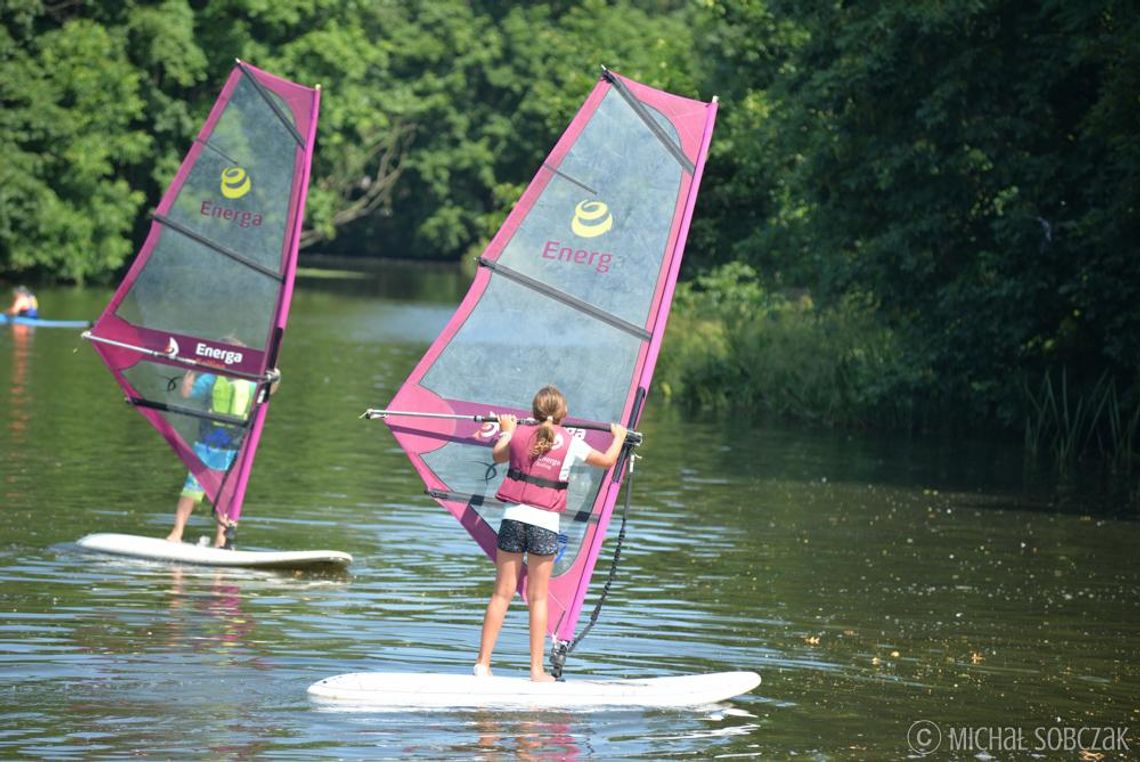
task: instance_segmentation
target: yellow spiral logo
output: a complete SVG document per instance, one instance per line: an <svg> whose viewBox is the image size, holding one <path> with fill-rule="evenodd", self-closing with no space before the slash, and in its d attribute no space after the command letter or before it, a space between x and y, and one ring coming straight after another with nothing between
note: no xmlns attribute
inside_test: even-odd
<svg viewBox="0 0 1140 762"><path fill-rule="evenodd" d="M590 238L599 236L610 230L613 225L613 217L610 213L606 204L600 201L593 201L587 200L579 203L575 208L574 217L571 224L572 231L577 235L584 238Z"/></svg>
<svg viewBox="0 0 1140 762"><path fill-rule="evenodd" d="M250 191L251 187L251 181L245 170L239 167L233 167L223 170L221 177L221 184L220 188L223 196L228 199L237 199L242 197Z"/></svg>

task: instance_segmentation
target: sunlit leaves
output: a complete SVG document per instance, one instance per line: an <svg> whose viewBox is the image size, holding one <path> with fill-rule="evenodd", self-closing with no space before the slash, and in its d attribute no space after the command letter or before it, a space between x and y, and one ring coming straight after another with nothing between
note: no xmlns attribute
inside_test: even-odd
<svg viewBox="0 0 1140 762"><path fill-rule="evenodd" d="M38 270L77 281L117 266L130 252L129 232L144 196L116 177L119 166L140 161L151 144L148 135L132 127L143 111L137 74L126 59L123 43L97 24L78 19L36 37L34 47L18 49L0 63L0 150L5 158L0 170L0 247L6 268L17 271Z"/></svg>

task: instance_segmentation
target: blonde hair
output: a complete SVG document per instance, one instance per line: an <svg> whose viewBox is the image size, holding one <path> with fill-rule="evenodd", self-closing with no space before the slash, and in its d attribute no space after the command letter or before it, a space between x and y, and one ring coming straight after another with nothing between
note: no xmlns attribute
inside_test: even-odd
<svg viewBox="0 0 1140 762"><path fill-rule="evenodd" d="M540 457L550 451L553 447L555 439L554 427L559 424L566 417L568 410L565 397L558 388L552 385L547 385L538 390L532 402L533 417L541 423L535 435L534 443L530 450L530 455L534 458Z"/></svg>

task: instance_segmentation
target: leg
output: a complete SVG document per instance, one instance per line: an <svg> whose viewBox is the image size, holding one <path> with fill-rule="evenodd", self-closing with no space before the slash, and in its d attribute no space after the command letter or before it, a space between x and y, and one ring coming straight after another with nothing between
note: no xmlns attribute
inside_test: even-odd
<svg viewBox="0 0 1140 762"><path fill-rule="evenodd" d="M196 504L196 502L192 496L182 495L179 499L177 504L174 525L166 539L173 542L181 542L184 529L189 518Z"/></svg>
<svg viewBox="0 0 1140 762"><path fill-rule="evenodd" d="M481 667L489 675L491 656L511 600L515 594L522 569L522 554L507 552L500 549L496 555L496 576L495 587L486 611L482 631L480 648L476 664L477 672Z"/></svg>
<svg viewBox="0 0 1140 762"><path fill-rule="evenodd" d="M176 508L174 526L166 539L173 542L181 542L184 529L195 506L204 499L204 491L192 472L186 478Z"/></svg>
<svg viewBox="0 0 1140 762"><path fill-rule="evenodd" d="M527 555L527 600L529 612L530 646L531 660L530 669L532 682L552 682L556 679L544 670L545 641L548 618L547 596L555 555Z"/></svg>

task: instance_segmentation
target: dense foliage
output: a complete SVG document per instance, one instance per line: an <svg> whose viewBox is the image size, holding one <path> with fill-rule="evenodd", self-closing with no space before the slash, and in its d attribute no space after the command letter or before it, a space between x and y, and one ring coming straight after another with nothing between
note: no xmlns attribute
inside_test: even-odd
<svg viewBox="0 0 1140 762"><path fill-rule="evenodd" d="M8 0L0 18L0 271L76 281L112 278L145 232L146 217L180 160L235 56L301 82L323 84L325 94L305 243L347 255L458 259L487 241L591 85L600 62L648 84L724 103L705 180L662 376L672 396L703 406L740 406L829 423L920 427L946 424L1045 431L1041 391L1063 377L1072 400L1112 387L1116 418L1135 433L1140 355L1138 176L1140 172L1140 17L1131 3L1111 0L950 0L941 3L756 0L552 0L543 4L448 0L75 0Z"/></svg>

